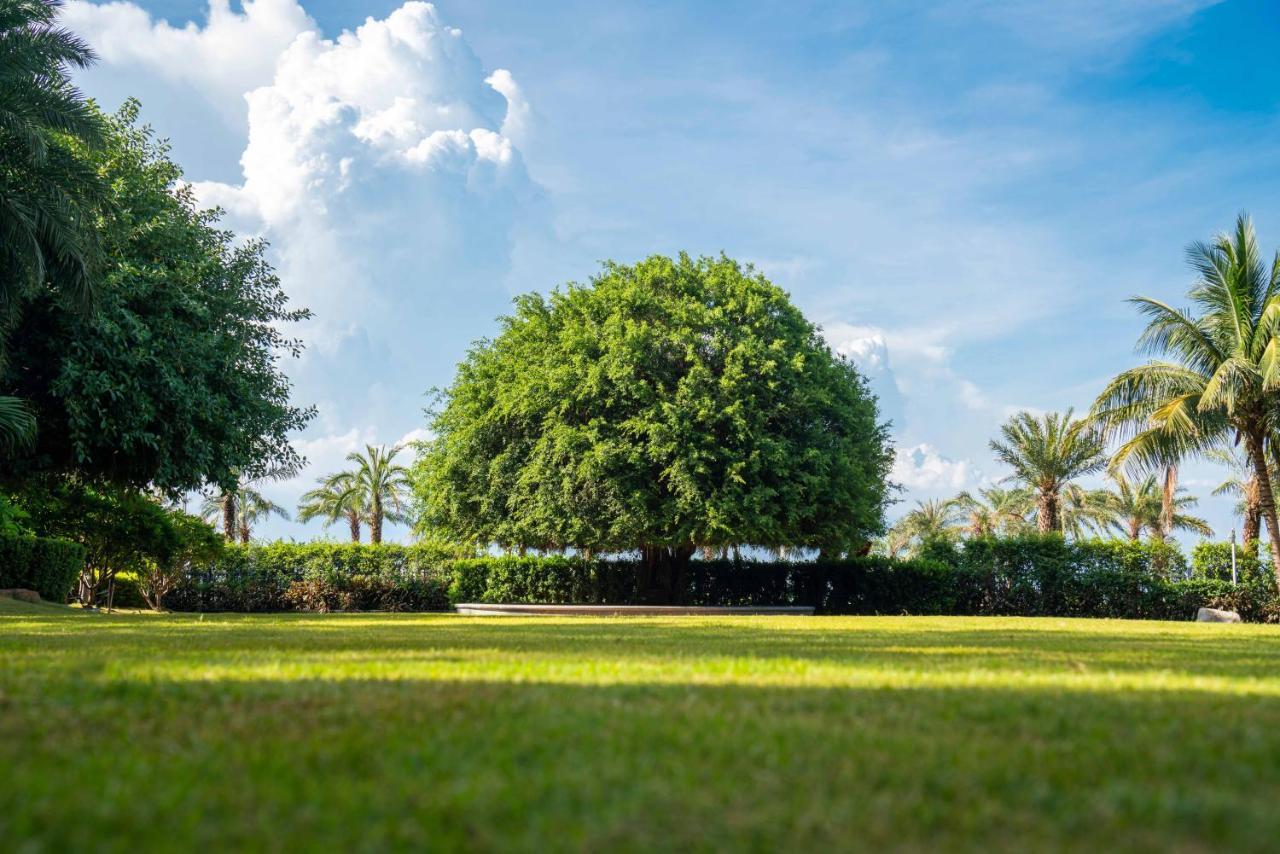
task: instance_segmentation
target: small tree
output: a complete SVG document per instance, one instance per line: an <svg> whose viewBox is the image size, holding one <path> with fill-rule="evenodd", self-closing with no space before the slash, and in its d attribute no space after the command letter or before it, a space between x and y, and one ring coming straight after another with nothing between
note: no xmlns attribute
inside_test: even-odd
<svg viewBox="0 0 1280 854"><path fill-rule="evenodd" d="M163 610L163 599L191 570L194 565L213 561L221 552L224 542L214 528L200 519L178 510L169 510L166 514L171 536L165 553L150 556L141 561L138 573L140 590L149 607L157 611Z"/></svg>
<svg viewBox="0 0 1280 854"><path fill-rule="evenodd" d="M633 266L610 263L587 285L572 284L549 295L520 296L496 339L479 343L462 363L438 413L413 478L425 525L441 528L456 541L490 543L507 548L572 549L594 553L636 551L643 557L647 598L670 601L682 591L687 564L697 547L811 548L836 553L863 549L882 530L891 455L873 396L854 367L833 353L784 292L753 271L725 257L693 259L683 254L676 259L654 256Z"/></svg>

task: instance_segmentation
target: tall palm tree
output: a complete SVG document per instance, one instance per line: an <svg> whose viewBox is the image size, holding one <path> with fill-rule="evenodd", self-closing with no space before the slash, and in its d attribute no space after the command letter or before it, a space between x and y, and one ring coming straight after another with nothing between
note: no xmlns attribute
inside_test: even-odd
<svg viewBox="0 0 1280 854"><path fill-rule="evenodd" d="M361 539L361 527L368 502L353 472L341 472L319 479L317 487L305 493L302 497L298 507L298 521L306 522L317 517L323 519L326 527L343 518L347 521L352 542L358 543Z"/></svg>
<svg viewBox="0 0 1280 854"><path fill-rule="evenodd" d="M1154 470L1241 440L1258 483L1260 515L1267 528L1275 572L1280 580L1280 531L1268 465L1268 440L1277 427L1276 389L1280 389L1280 346L1275 335L1280 319L1280 253L1268 264L1261 258L1251 220L1241 213L1233 233L1190 245L1187 255L1198 277L1188 294L1193 310L1181 311L1161 301L1139 296L1132 300L1149 322L1138 342L1140 351L1167 357L1127 370L1111 381L1094 404L1092 413L1101 425L1124 440L1112 464L1138 472Z"/></svg>
<svg viewBox="0 0 1280 854"><path fill-rule="evenodd" d="M73 144L98 146L105 130L101 117L69 81L69 69L87 67L95 58L85 42L55 24L62 0L0 0L0 369L4 362L3 339L17 316L21 299L47 282L77 297L86 305L92 288L88 269L94 246L91 211L103 198L103 186L95 171L73 152ZM36 421L20 399L0 395L0 452L8 453L33 441Z"/></svg>
<svg viewBox="0 0 1280 854"><path fill-rule="evenodd" d="M1087 422L1073 418L1073 411L1069 410L1064 414L1050 413L1038 418L1027 412L1015 414L1001 427L1001 440L991 440L990 446L999 460L1014 469L1009 480L1020 483L1034 494L1036 504L1037 529L1042 532L1062 531L1061 498L1064 487L1075 479L1101 470L1106 464L1103 440L1100 434Z"/></svg>
<svg viewBox="0 0 1280 854"><path fill-rule="evenodd" d="M200 509L201 517L212 524L221 521L224 536L228 542L248 543L254 526L273 515L288 519L289 515L285 509L267 498L250 483L242 482L235 490L211 494L205 497Z"/></svg>
<svg viewBox="0 0 1280 854"><path fill-rule="evenodd" d="M370 528L370 542L376 544L381 543L384 520L395 522L408 522L409 518L407 510L410 491L409 473L406 467L393 462L404 446L379 446L367 445L364 453L353 452L346 458L356 466L352 474L356 487L366 500L365 514Z"/></svg>
<svg viewBox="0 0 1280 854"><path fill-rule="evenodd" d="M968 492L961 492L952 502L964 515L966 533L975 537L1017 533L1028 527L1027 517L1031 510L1031 498L1024 489L1006 489L992 487L980 490L977 497Z"/></svg>
<svg viewBox="0 0 1280 854"><path fill-rule="evenodd" d="M1239 498L1235 511L1243 517L1242 531L1244 543L1256 542L1260 532L1260 502L1259 485L1251 463L1248 458L1233 447L1213 449L1206 453L1206 457L1227 467L1229 476L1212 491L1214 496L1229 495ZM1274 481L1275 469L1272 465L1271 470Z"/></svg>

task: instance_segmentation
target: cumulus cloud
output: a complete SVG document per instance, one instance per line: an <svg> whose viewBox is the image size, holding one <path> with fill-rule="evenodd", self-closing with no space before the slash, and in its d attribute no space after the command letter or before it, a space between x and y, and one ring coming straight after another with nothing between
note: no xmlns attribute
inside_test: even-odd
<svg viewBox="0 0 1280 854"><path fill-rule="evenodd" d="M957 491L967 488L981 480L981 476L968 460L953 460L944 456L930 444L924 443L910 447L897 449L891 473L890 480L908 489L929 492Z"/></svg>
<svg viewBox="0 0 1280 854"><path fill-rule="evenodd" d="M271 485L267 491L287 505L319 475L341 465L346 454L367 444L421 439L423 392L449 381L455 360L509 308L511 260L520 234L541 234L548 217L542 191L526 172L519 146L529 132L534 110L512 71L485 67L458 29L447 24L432 5L414 1L331 38L322 33L296 0L248 0L235 12L227 0L211 0L205 22L176 27L131 3L72 4L67 23L90 39L104 60L81 81L104 101L119 91L160 97L161 134L173 134L192 186L203 203L223 207L230 228L268 239L273 260L292 299L316 315L298 332L309 346L301 359L288 365L299 402L321 401L324 417L297 444L312 465L294 481ZM217 161L239 162L238 174L182 157L180 149L205 133L234 139L235 149ZM183 105L193 100L215 105L216 113Z"/></svg>
<svg viewBox="0 0 1280 854"><path fill-rule="evenodd" d="M245 0L241 12L232 11L229 0L210 0L206 25L175 27L163 20L153 20L148 12L131 2L92 3L79 0L66 6L64 24L90 41L105 64L138 68L185 86L203 96L230 120L243 124L245 93L270 80L279 54L301 33L314 30L315 23L296 0Z"/></svg>
<svg viewBox="0 0 1280 854"><path fill-rule="evenodd" d="M890 421L896 428L901 428L905 419L905 402L891 364L888 344L881 332L870 330L844 330L844 334L827 335L828 343L838 354L848 357L867 379L878 400L880 419Z"/></svg>

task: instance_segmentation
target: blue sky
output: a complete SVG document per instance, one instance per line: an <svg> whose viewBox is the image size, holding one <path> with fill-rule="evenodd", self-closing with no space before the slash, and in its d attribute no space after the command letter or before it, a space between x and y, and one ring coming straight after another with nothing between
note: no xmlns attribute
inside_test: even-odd
<svg viewBox="0 0 1280 854"><path fill-rule="evenodd" d="M489 333L513 294L589 277L605 257L629 262L652 252L720 252L758 264L872 377L902 453L894 473L906 489L896 515L917 499L982 486L1003 475L985 445L1011 411L1086 408L1105 379L1132 362L1139 320L1123 299L1138 292L1177 301L1190 280L1181 255L1186 244L1228 227L1239 210L1252 212L1266 247L1280 246L1276 106L1280 96L1279 17L1267 2L973 0L935 3L442 2L435 4L277 0L140 2L72 5L67 17L104 58L81 82L108 106L135 94L205 201L223 205L236 228L270 238L287 289L318 315L303 331L311 350L289 369L301 401L318 404L322 416L298 443L315 465L296 481L266 487L284 505L357 444L421 435L423 391L446 383L468 343ZM1232 525L1230 502L1206 497L1218 471L1202 464L1184 472L1206 516L1225 535ZM320 530L277 520L263 535L320 537Z"/></svg>

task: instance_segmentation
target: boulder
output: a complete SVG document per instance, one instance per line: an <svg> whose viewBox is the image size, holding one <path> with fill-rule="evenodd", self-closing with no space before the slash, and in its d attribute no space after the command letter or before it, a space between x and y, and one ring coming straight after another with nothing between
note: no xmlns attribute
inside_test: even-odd
<svg viewBox="0 0 1280 854"><path fill-rule="evenodd" d="M40 603L42 600L38 592L32 590L20 588L10 588L8 589L0 589L0 597L11 598L20 601L31 603Z"/></svg>
<svg viewBox="0 0 1280 854"><path fill-rule="evenodd" d="M1237 623L1241 622L1241 616L1236 612L1227 610L1204 607L1198 609L1195 620L1197 622L1230 623Z"/></svg>

